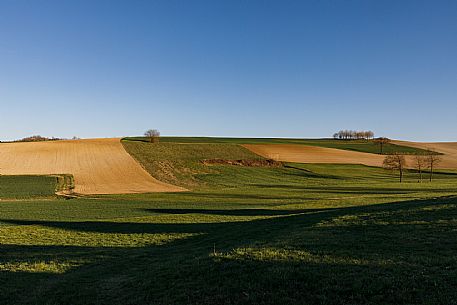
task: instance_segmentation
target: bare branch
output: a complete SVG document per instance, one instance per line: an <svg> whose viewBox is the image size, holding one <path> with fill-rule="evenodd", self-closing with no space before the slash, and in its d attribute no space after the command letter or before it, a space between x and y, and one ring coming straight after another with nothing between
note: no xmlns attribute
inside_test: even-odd
<svg viewBox="0 0 457 305"><path fill-rule="evenodd" d="M440 155L439 155L435 152L429 149L426 154L427 166L429 170L429 181L432 182L435 168L436 168L436 165L442 161L442 159Z"/></svg>
<svg viewBox="0 0 457 305"><path fill-rule="evenodd" d="M403 175L407 165L406 160L404 156L397 153L393 153L395 154L387 155L385 158L383 163L383 167L394 171L396 170L399 172L400 176L400 182L404 181L403 180Z"/></svg>
<svg viewBox="0 0 457 305"><path fill-rule="evenodd" d="M417 171L418 171L419 175L419 182L422 182L423 172L423 170L427 167L428 161L427 156L418 154L419 155L415 155L413 161L414 159L414 166Z"/></svg>
<svg viewBox="0 0 457 305"><path fill-rule="evenodd" d="M147 137L148 137L151 143L157 143L159 142L160 132L158 130L154 129L150 129L143 134Z"/></svg>

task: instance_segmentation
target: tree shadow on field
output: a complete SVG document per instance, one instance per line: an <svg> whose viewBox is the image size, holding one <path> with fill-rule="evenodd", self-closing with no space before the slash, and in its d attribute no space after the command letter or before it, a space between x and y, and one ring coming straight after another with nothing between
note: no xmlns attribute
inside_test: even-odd
<svg viewBox="0 0 457 305"><path fill-rule="evenodd" d="M200 198L206 199L215 199L219 200L221 198L229 200L230 203L234 200L244 200L248 199L257 200L270 201L274 200L295 199L299 199L302 201L310 201L323 199L319 197L308 197L310 196L303 197L301 194L297 195L283 194L285 195L274 195L266 193L267 194L262 195L243 193L215 193L207 192L209 193L201 192L197 192L190 195L193 200ZM295 188L295 186L289 188L287 185L278 185L277 188L281 188L283 186L287 189L291 190ZM259 184L253 184L249 186L259 187ZM295 189L299 189L298 187Z"/></svg>
<svg viewBox="0 0 457 305"><path fill-rule="evenodd" d="M283 199L287 197L286 195L282 196L278 196L278 195L274 196L270 194L259 195L253 194L247 194L239 193L240 194L233 193L228 193L224 194L218 193L206 193L201 192L193 194L193 197L212 198L217 198L238 199L257 199L268 200Z"/></svg>
<svg viewBox="0 0 457 305"><path fill-rule="evenodd" d="M49 262L77 262L62 272L50 272L0 271L0 301L4 304L274 304L449 304L457 302L457 276L457 234L455 234L457 214L457 197L444 197L439 199L410 201L376 205L323 210L290 210L282 211L263 209L232 210L150 209L151 213L183 214L192 213L222 215L251 216L257 215L273 217L242 222L173 224L139 223L39 221L29 220L0 220L5 223L22 226L33 225L82 232L128 234L145 233L199 233L184 239L179 239L160 245L137 247L88 247L0 245L0 262L2 266L10 264Z"/></svg>
<svg viewBox="0 0 457 305"><path fill-rule="evenodd" d="M355 194L368 194L401 194L422 193L426 193L430 192L430 189L413 189L406 187L399 186L398 188L392 187L390 188L386 187L382 187L376 188L365 186L333 186L304 186L289 184L274 185L264 184L253 184L252 186L263 188L279 188L299 190L317 191L320 193L332 193ZM452 193L457 191L457 188L443 188L441 189L433 189L433 192L440 193Z"/></svg>
<svg viewBox="0 0 457 305"><path fill-rule="evenodd" d="M292 169L294 171L289 171L285 174L292 176L297 176L307 178L319 178L323 179L340 180L347 180L347 177L340 176L334 175L317 173L307 169L296 166L290 164L286 164L285 163L284 168L288 169Z"/></svg>
<svg viewBox="0 0 457 305"><path fill-rule="evenodd" d="M310 213L322 211L328 212L332 209L302 209L292 210L276 209L278 210L270 209L225 209L220 210L212 209L211 210L205 209L147 209L145 210L152 213L167 214L173 214L177 215L186 214L201 214L210 215L233 216L279 216L299 214Z"/></svg>

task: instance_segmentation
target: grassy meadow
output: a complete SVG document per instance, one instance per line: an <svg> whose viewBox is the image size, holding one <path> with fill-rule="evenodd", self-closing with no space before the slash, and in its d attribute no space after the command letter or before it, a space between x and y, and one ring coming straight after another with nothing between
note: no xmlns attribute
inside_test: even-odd
<svg viewBox="0 0 457 305"><path fill-rule="evenodd" d="M19 176L10 176L0 175L0 199L18 199L55 197L55 192L65 187L64 184L64 180L63 176L35 176L31 175Z"/></svg>
<svg viewBox="0 0 457 305"><path fill-rule="evenodd" d="M405 183L398 183L395 173L377 168L354 165L322 165L286 164L281 168L229 166L204 166L198 161L201 147L187 146L176 151L173 143L153 144L136 142L124 146L148 169L155 169L154 161L158 150L168 163L167 169L191 188L190 192L98 196L70 199L0 200L0 304L9 304L254 304L453 304L457 302L457 192L456 173L438 172L433 183L417 183L418 173L408 172ZM230 148L211 144L201 158L258 158L241 148ZM46 188L50 180L42 179L33 183ZM1 188L1 197L8 197L8 189Z"/></svg>
<svg viewBox="0 0 457 305"><path fill-rule="evenodd" d="M239 159L248 160L258 160L264 158L239 145L223 143L213 143L209 144L197 143L176 143L166 142L155 145L147 142L139 141L123 141L124 148L154 177L162 181L177 185L193 188L204 183L204 179L200 179L199 175L214 173L213 167L206 166L200 161L208 159L220 159L235 160Z"/></svg>
<svg viewBox="0 0 457 305"><path fill-rule="evenodd" d="M164 143L201 144L292 144L316 146L362 152L369 153L380 154L380 146L371 140L346 140L324 139L273 138L242 138L210 137L160 137L160 141ZM415 154L422 154L426 152L425 150L391 143L384 144L383 150L383 154L397 153L414 155ZM124 141L148 142L148 139L144 137L125 137Z"/></svg>

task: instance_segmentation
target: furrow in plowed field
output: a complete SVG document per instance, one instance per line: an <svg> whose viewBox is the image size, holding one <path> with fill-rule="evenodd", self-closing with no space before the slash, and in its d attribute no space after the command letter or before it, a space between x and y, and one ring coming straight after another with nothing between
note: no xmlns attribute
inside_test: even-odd
<svg viewBox="0 0 457 305"><path fill-rule="evenodd" d="M56 141L27 143L0 143L0 174L8 175L35 174L41 175L52 174L70 174L74 175L75 185L74 192L81 194L112 194L185 191L185 189L159 181L150 176L124 149L119 139L89 139L83 140Z"/></svg>

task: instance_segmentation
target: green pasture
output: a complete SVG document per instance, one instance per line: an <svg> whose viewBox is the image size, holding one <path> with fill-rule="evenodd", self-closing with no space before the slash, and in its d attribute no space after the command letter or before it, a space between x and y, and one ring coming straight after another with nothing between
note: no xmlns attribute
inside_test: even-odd
<svg viewBox="0 0 457 305"><path fill-rule="evenodd" d="M408 172L405 183L398 183L395 173L378 168L350 165L317 165L287 164L282 168L226 166L211 166L205 169L198 161L199 157L169 149L168 143L163 148L169 156L174 170L184 172L183 179L192 182L192 192L100 196L72 199L52 199L0 200L0 304L11 304L275 304L452 304L457 302L457 186L455 173L438 172L434 183L417 183L417 173ZM256 157L243 150L231 151L215 145L203 157ZM136 148L136 155L147 169L154 158L148 151ZM37 188L51 191L53 187L49 177L32 182ZM26 178L18 177L14 185L22 185ZM2 188L2 196L11 196Z"/></svg>

